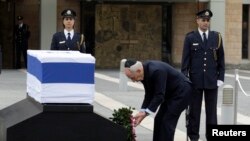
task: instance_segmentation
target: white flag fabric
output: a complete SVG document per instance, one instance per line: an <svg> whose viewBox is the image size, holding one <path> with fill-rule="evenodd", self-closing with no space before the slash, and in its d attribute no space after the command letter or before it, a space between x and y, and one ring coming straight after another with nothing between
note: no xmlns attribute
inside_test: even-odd
<svg viewBox="0 0 250 141"><path fill-rule="evenodd" d="M95 59L92 55L88 54L81 53L78 51L63 51L41 50L27 50L28 56L27 79L27 92L29 96L33 98L37 101L41 103L87 103L91 104L94 100L95 86L94 78L95 66Z"/></svg>

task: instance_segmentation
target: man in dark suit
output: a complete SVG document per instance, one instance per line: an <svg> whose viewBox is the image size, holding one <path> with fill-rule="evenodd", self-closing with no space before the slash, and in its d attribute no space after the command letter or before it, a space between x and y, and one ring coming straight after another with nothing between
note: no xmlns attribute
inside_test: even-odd
<svg viewBox="0 0 250 141"><path fill-rule="evenodd" d="M142 82L145 90L145 94L141 109L139 113L135 115L135 124L136 126L148 115L157 111L158 107L160 106L155 118L154 123L153 141L173 141L176 127L179 118L182 112L187 106L192 93L192 89L191 82L182 73L178 71L168 64L164 62L151 60L143 63L139 61L133 60L126 60L124 69L125 75L133 81L138 81Z"/></svg>
<svg viewBox="0 0 250 141"><path fill-rule="evenodd" d="M23 23L23 17L21 16L17 16L17 19L18 23L15 27L15 37L16 53L16 66L15 66L17 69L21 68L21 55L22 53L24 59L25 69L27 66L27 54L28 44L28 40L30 36L29 26L28 25Z"/></svg>
<svg viewBox="0 0 250 141"><path fill-rule="evenodd" d="M76 13L74 10L70 9L64 9L61 14L63 18L63 21L64 31L55 33L53 36L51 44L51 50L77 50L81 52L85 52L86 50L84 36L83 34L77 33L74 31L74 27L76 15Z"/></svg>
<svg viewBox="0 0 250 141"><path fill-rule="evenodd" d="M192 82L195 89L195 94L193 95L192 102L190 106L189 125L188 123L187 129L189 138L193 141L198 141L199 138L200 120L201 111L203 95L204 94L205 103L206 121L206 125L217 125L217 108L218 86L222 85L224 81L225 69L224 51L223 46L222 39L220 33L213 31L209 31L209 25L210 19L213 15L210 10L206 9L201 11L196 14L197 18L198 30L190 32L186 35L184 43L182 61L182 65L181 70L183 74L190 78Z"/></svg>

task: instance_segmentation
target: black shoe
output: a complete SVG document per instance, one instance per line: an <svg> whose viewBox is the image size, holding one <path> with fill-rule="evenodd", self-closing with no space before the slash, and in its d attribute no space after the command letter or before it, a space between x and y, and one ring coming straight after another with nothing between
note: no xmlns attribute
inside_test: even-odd
<svg viewBox="0 0 250 141"><path fill-rule="evenodd" d="M193 139L190 141L198 141L198 139Z"/></svg>

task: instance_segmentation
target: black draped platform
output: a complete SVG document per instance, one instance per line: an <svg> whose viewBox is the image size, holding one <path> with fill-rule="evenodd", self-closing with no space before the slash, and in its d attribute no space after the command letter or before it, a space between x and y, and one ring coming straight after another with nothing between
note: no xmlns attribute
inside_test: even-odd
<svg viewBox="0 0 250 141"><path fill-rule="evenodd" d="M27 97L27 98L1 110L0 113L0 141L126 141L127 133L125 129L119 125L115 124L110 120L103 117L93 112L93 106L89 104L42 104L35 101L31 98Z"/></svg>

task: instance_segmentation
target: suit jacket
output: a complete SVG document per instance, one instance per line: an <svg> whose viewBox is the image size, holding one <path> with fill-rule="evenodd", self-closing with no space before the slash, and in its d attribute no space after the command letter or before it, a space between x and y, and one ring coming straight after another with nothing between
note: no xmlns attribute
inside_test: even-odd
<svg viewBox="0 0 250 141"><path fill-rule="evenodd" d="M206 89L213 89L217 88L217 80L219 80L224 81L225 69L224 51L223 46L222 38L219 38L219 33L214 31L209 31L207 42L206 46L202 40L201 36L198 31L193 31L187 34L184 42L181 71L185 74L184 75L188 76L192 82L195 88Z"/></svg>
<svg viewBox="0 0 250 141"><path fill-rule="evenodd" d="M84 40L81 45L81 34L79 33L74 33L73 38L72 37L71 41L67 41L65 36L64 32L58 32L54 34L52 39L51 46L51 50L77 50L81 52L85 52L85 44Z"/></svg>
<svg viewBox="0 0 250 141"><path fill-rule="evenodd" d="M16 25L15 28L15 39L16 43L20 45L24 44L27 45L28 41L28 40L30 36L29 26L27 24L23 24L22 27L19 27L19 25Z"/></svg>
<svg viewBox="0 0 250 141"><path fill-rule="evenodd" d="M144 79L141 81L144 87L145 91L145 96L142 105L141 109L147 109L147 107L150 111L155 112L160 104L164 102L164 101L168 101L170 103L175 103L175 99L178 100L185 97L186 93L181 92L179 91L183 85L183 83L187 82L191 83L188 78L187 78L180 72L168 64L160 61L156 61L152 60L153 61L146 61L143 63L144 73ZM175 109L180 110L178 107L170 107L174 114L175 110ZM179 97L180 98L175 98L175 97Z"/></svg>

